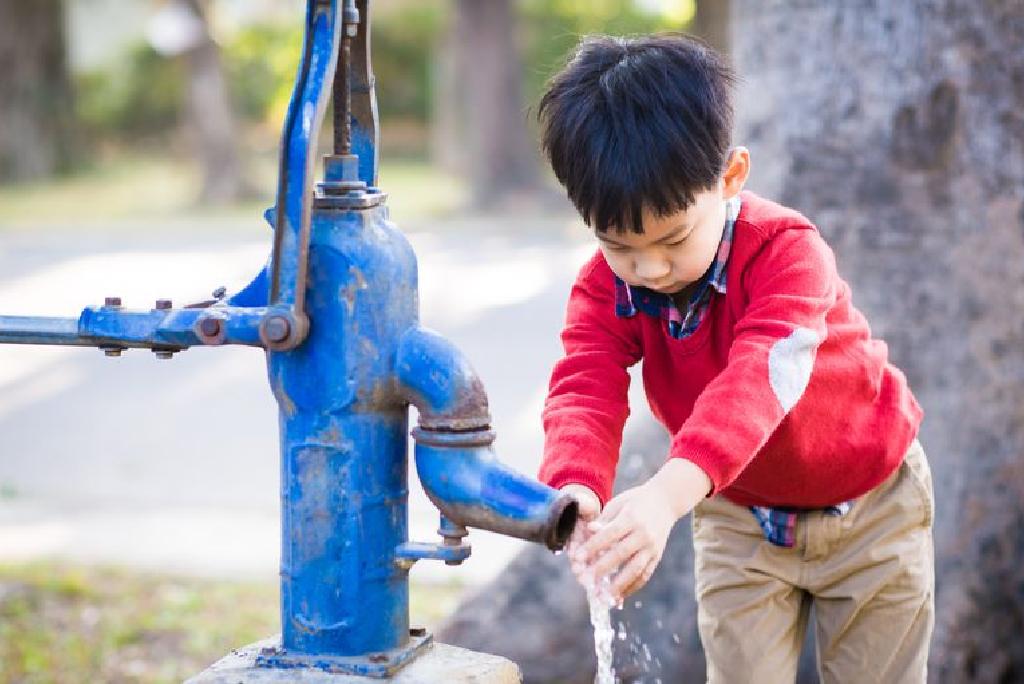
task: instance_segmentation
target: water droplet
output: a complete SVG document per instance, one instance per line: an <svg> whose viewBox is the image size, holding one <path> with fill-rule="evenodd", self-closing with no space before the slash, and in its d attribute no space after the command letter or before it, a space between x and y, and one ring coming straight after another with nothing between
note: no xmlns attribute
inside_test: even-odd
<svg viewBox="0 0 1024 684"><path fill-rule="evenodd" d="M681 643L680 637L675 633L672 634L672 639L674 643L679 644Z"/></svg>

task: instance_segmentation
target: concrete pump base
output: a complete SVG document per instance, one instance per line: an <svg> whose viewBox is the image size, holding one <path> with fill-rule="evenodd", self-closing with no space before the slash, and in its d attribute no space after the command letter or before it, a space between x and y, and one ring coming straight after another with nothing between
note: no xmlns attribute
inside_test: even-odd
<svg viewBox="0 0 1024 684"><path fill-rule="evenodd" d="M503 657L475 652L436 642L391 678L385 680L353 675L334 674L312 669L269 669L255 666L256 657L260 650L276 643L273 638L235 650L184 684L278 684L289 682L308 684L368 684L385 681L395 684L522 684L522 677L517 665Z"/></svg>

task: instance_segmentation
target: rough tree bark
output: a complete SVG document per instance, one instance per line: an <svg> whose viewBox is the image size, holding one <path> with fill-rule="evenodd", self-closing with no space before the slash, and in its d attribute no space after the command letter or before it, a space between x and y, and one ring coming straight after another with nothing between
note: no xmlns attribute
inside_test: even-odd
<svg viewBox="0 0 1024 684"><path fill-rule="evenodd" d="M0 146L0 180L27 180L46 177L67 168L72 158L73 101L65 48L64 6L61 0L0 0Z"/></svg>
<svg viewBox="0 0 1024 684"><path fill-rule="evenodd" d="M734 56L747 84L739 100L742 138L753 149L756 188L802 210L816 221L837 252L840 266L878 335L889 343L893 360L904 370L928 414L921 434L934 469L937 501L938 619L931 663L936 681L998 682L1024 679L1024 643L1017 636L1024 628L1024 588L1020 566L1024 558L1024 413L1020 390L1024 371L1024 46L1024 6L1017 0L970 0L828 3L734 0Z"/></svg>
<svg viewBox="0 0 1024 684"><path fill-rule="evenodd" d="M798 208L814 220L837 252L840 268L877 335L889 342L892 360L904 370L927 413L921 436L930 456L936 485L937 622L929 679L939 682L1009 682L1024 679L1024 572L1024 408L1020 389L1024 373L1024 46L1024 8L1018 0L817 3L776 0L732 0L732 54L745 83L738 98L738 140L751 148L755 165L751 188ZM585 682L591 674L590 635L579 593L571 590L562 564L530 549L492 586L471 599L453 618L443 638L479 649L504 653L522 663L529 682ZM671 592L643 602L643 612L664 611L661 619L693 647L694 631L683 623L692 610L692 585L688 544L675 541L667 558L673 564ZM665 663L671 649L656 643L650 650ZM665 666L662 681L684 681L683 676ZM653 583L664 581L668 568L662 568Z"/></svg>
<svg viewBox="0 0 1024 684"><path fill-rule="evenodd" d="M453 115L459 123L461 134L457 142L465 150L462 158L465 176L470 183L472 203L479 208L487 208L499 203L511 193L535 187L537 180L537 167L533 144L526 129L526 114L522 96L522 72L515 28L515 7L512 0L457 0L454 4L453 26L450 43L445 49L453 50L450 72L455 80L451 87L439 89L441 93L451 93L456 107Z"/></svg>

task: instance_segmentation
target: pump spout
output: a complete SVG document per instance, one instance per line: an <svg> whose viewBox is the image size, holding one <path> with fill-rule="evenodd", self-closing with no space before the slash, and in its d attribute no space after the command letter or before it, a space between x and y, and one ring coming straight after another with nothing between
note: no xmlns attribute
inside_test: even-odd
<svg viewBox="0 0 1024 684"><path fill-rule="evenodd" d="M567 543L577 521L578 503L570 496L522 475L499 461L490 446L495 434L489 430L464 433L450 433L416 429L413 433L416 440L415 457L418 475L428 496L446 518L459 525L487 530L546 545L550 550L560 550Z"/></svg>
<svg viewBox="0 0 1024 684"><path fill-rule="evenodd" d="M428 496L446 518L459 525L492 531L522 539L542 543L553 550L564 548L577 521L578 505L572 497L518 473L498 460L491 446L495 436L491 429L486 393L480 380L462 353L442 336L417 326L405 333L398 347L397 370L398 378L406 397L420 411L420 426L413 431L417 472Z"/></svg>

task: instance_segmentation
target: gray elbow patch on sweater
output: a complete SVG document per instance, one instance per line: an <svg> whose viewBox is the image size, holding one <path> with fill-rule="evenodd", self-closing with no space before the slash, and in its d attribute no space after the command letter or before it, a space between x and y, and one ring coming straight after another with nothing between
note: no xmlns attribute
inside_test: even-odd
<svg viewBox="0 0 1024 684"><path fill-rule="evenodd" d="M809 383L813 368L817 347L822 343L817 333L809 328L797 327L788 337L778 340L771 348L768 359L770 385L784 412L788 414L804 393Z"/></svg>

